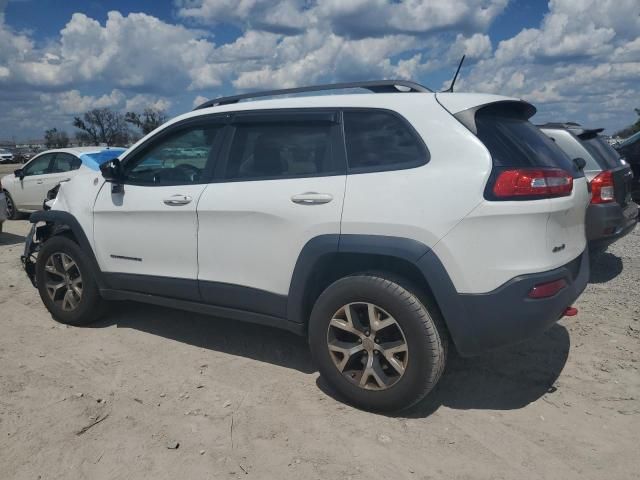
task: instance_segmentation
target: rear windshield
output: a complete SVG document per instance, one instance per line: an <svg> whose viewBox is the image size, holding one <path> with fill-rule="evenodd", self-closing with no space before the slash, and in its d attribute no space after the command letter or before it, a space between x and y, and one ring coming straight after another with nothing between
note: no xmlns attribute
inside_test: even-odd
<svg viewBox="0 0 640 480"><path fill-rule="evenodd" d="M505 109L486 107L478 111L475 118L478 138L483 142L491 154L495 167L507 167L524 168L539 167L560 168L570 173L574 176L582 176L581 172L577 169L571 159L549 138L535 126L517 112L512 113Z"/></svg>
<svg viewBox="0 0 640 480"><path fill-rule="evenodd" d="M621 166L619 154L600 136L595 136L588 139L581 139L581 141L584 146L596 159L604 169L612 169Z"/></svg>

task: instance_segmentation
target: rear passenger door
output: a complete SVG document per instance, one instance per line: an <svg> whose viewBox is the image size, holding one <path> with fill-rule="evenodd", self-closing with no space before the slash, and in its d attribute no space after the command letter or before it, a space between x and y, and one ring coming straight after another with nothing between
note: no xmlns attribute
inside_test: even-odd
<svg viewBox="0 0 640 480"><path fill-rule="evenodd" d="M324 111L239 113L234 116L225 149L224 162L216 169L215 182L205 189L198 206L198 255L200 292L205 302L284 318L286 314L286 301L295 264L302 249L309 240L320 235L339 234L346 176L346 165L338 112Z"/></svg>

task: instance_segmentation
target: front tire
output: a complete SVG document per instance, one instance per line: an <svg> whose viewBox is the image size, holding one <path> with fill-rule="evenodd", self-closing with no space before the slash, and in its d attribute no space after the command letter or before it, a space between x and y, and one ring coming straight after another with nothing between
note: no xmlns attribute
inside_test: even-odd
<svg viewBox="0 0 640 480"><path fill-rule="evenodd" d="M425 397L439 380L446 362L447 339L436 309L425 305L416 295L395 281L378 274L361 274L343 278L330 285L318 298L312 312L309 327L309 338L312 355L324 379L339 393L355 406L371 411L397 411L410 407Z"/></svg>
<svg viewBox="0 0 640 480"><path fill-rule="evenodd" d="M43 244L38 255L36 265L36 279L39 293L42 300L54 319L62 323L79 326L89 324L99 319L105 313L105 303L100 295L98 287L94 279L94 273L89 258L75 242L66 236L54 236Z"/></svg>
<svg viewBox="0 0 640 480"><path fill-rule="evenodd" d="M8 191L4 190L6 201L6 207L7 219L11 220L15 220L18 219L19 215L15 203L14 203L12 198Z"/></svg>

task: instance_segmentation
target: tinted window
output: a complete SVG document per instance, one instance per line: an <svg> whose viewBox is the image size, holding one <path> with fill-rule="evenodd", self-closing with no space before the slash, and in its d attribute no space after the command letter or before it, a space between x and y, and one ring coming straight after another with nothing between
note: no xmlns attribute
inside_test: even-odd
<svg viewBox="0 0 640 480"><path fill-rule="evenodd" d="M223 125L215 125L201 125L186 127L160 139L131 160L126 162L124 168L126 182L147 185L170 185L199 183L203 181L205 168L210 159L215 139L222 133Z"/></svg>
<svg viewBox="0 0 640 480"><path fill-rule="evenodd" d="M237 124L231 147L225 177L229 179L282 178L300 176L309 176L338 173L333 160L331 145L331 133L333 126L328 123L306 122L302 123Z"/></svg>
<svg viewBox="0 0 640 480"><path fill-rule="evenodd" d="M57 153L54 161L51 167L50 173L60 173L78 169L82 163L81 160L73 155L65 153Z"/></svg>
<svg viewBox="0 0 640 480"><path fill-rule="evenodd" d="M621 165L618 153L600 136L595 136L593 137L582 141L582 142L586 149L597 159L604 169L611 169L619 167Z"/></svg>
<svg viewBox="0 0 640 480"><path fill-rule="evenodd" d="M349 169L381 170L407 168L414 167L426 163L428 159L426 150L421 141L405 122L391 113L376 111L361 112L344 112L344 127Z"/></svg>
<svg viewBox="0 0 640 480"><path fill-rule="evenodd" d="M514 167L518 168L541 167L561 168L575 176L581 176L571 159L548 137L539 129L514 111L512 115L506 110L495 112L494 109L486 108L479 111L475 118L478 138L483 142L491 154L494 166L499 167Z"/></svg>
<svg viewBox="0 0 640 480"><path fill-rule="evenodd" d="M556 145L561 148L568 157L572 159L578 158L582 158L586 161L585 171L600 171L603 169L596 160L575 136L565 130L551 130L545 132L551 139L555 141Z"/></svg>
<svg viewBox="0 0 640 480"><path fill-rule="evenodd" d="M25 176L38 175L49 173L49 166L55 154L46 154L32 161L24 167L23 172Z"/></svg>

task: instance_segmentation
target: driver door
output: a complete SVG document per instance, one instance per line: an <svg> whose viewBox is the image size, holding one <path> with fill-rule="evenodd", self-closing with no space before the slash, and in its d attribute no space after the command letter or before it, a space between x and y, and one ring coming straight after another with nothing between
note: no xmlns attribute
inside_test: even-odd
<svg viewBox="0 0 640 480"><path fill-rule="evenodd" d="M98 194L94 208L94 240L97 259L112 288L190 300L198 300L197 271L197 204L209 180L223 136L224 124L211 118L194 122L183 123L165 129L125 157L122 161L123 178L121 191L112 192L112 184L106 181Z"/></svg>

